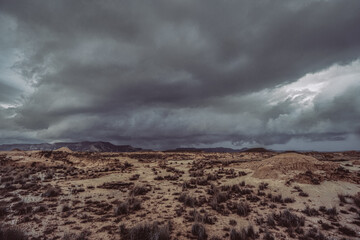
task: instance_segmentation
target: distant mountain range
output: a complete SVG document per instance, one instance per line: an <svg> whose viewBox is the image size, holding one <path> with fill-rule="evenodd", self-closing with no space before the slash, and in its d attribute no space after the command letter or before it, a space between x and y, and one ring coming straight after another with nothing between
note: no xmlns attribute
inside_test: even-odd
<svg viewBox="0 0 360 240"><path fill-rule="evenodd" d="M86 152L134 152L144 150L141 148L135 148L129 145L115 145L111 143L107 142L93 142L85 141L83 142L60 142L52 144L47 143L35 144L8 144L0 145L0 151L8 151L12 150L17 149L24 151L35 150L52 151L64 147L66 147L73 151Z"/></svg>
<svg viewBox="0 0 360 240"><path fill-rule="evenodd" d="M170 150L166 150L165 152L205 152L209 153L213 152L224 153L246 152L272 152L274 151L263 148L246 148L236 149L220 147L216 147L214 148L178 148Z"/></svg>
<svg viewBox="0 0 360 240"><path fill-rule="evenodd" d="M0 145L0 151L9 151L17 149L17 150L28 151L34 150L51 151L56 150L60 148L68 148L73 151L84 152L125 152L148 151L153 151L140 148L135 148L129 145L115 145L109 142L95 141L97 142L84 141L82 142L61 142L50 144L51 143L29 144L8 144ZM220 147L213 148L179 148L167 150L163 152L202 152L213 153L217 152L222 153L247 152L270 152L272 151L262 148L248 148L236 149Z"/></svg>
<svg viewBox="0 0 360 240"><path fill-rule="evenodd" d="M217 147L213 148L179 148L167 150L164 152L218 152L222 153L227 152L225 153L241 152L247 150L247 148L240 149L236 149L220 147Z"/></svg>
<svg viewBox="0 0 360 240"><path fill-rule="evenodd" d="M274 152L274 150L267 149L263 148L249 148L247 149L246 149L242 152Z"/></svg>

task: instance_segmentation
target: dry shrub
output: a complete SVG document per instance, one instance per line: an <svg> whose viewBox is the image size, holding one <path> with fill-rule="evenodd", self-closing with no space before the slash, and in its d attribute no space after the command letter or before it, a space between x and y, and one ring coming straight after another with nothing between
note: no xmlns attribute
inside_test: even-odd
<svg viewBox="0 0 360 240"><path fill-rule="evenodd" d="M0 225L0 239L3 240L24 240L28 239L23 231L18 228L6 227Z"/></svg>
<svg viewBox="0 0 360 240"><path fill-rule="evenodd" d="M257 234L255 233L254 229L251 225L247 227L249 228L243 228L239 230L233 229L231 230L230 235L230 240L242 240L255 239L257 238Z"/></svg>
<svg viewBox="0 0 360 240"><path fill-rule="evenodd" d="M240 216L248 216L251 210L249 205L246 203L241 202L237 203L235 207L236 209L236 213Z"/></svg>
<svg viewBox="0 0 360 240"><path fill-rule="evenodd" d="M115 215L120 215L127 214L133 211L136 211L141 209L141 202L138 198L130 197L124 202L120 202L115 208Z"/></svg>
<svg viewBox="0 0 360 240"><path fill-rule="evenodd" d="M137 185L131 190L130 195L136 195L134 196L140 195L144 195L148 192L151 191L151 187L149 186L141 185Z"/></svg>
<svg viewBox="0 0 360 240"><path fill-rule="evenodd" d="M182 193L179 198L178 200L181 202L183 202L186 206L193 207L197 205L198 205L198 201L197 201L196 197L190 195L186 193Z"/></svg>
<svg viewBox="0 0 360 240"><path fill-rule="evenodd" d="M198 240L203 240L207 239L208 235L207 235L205 227L200 223L194 223L192 226L192 234L197 237Z"/></svg>
<svg viewBox="0 0 360 240"><path fill-rule="evenodd" d="M123 226L121 226L120 232L121 232L124 238L124 239L135 240L143 239L146 240L169 240L170 238L170 230L168 225L163 226L159 226L158 222L148 223L150 222L143 222L145 223L140 223L136 225L128 230Z"/></svg>

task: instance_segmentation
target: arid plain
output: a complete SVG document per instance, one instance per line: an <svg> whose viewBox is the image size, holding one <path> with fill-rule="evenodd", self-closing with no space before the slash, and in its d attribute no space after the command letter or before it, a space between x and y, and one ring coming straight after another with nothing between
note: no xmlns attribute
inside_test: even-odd
<svg viewBox="0 0 360 240"><path fill-rule="evenodd" d="M0 239L215 239L360 239L360 152L321 153L317 152L299 153L293 152L279 153L271 151L230 153L178 152L91 153L87 152L73 152L66 147L55 151L0 151L0 220L1 224Z"/></svg>

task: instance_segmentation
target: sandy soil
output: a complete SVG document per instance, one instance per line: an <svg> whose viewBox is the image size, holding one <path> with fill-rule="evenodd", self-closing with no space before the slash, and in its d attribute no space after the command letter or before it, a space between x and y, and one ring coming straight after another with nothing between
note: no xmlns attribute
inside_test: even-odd
<svg viewBox="0 0 360 240"><path fill-rule="evenodd" d="M360 164L360 153L355 152L333 153L275 153L271 152L231 153L179 153L147 152L125 153L85 153L73 152L68 149L61 149L52 152L36 151L22 151L0 152L0 239L10 232L25 233L25 239L144 239L149 231L156 239L360 239ZM146 232L141 235L142 228Z"/></svg>

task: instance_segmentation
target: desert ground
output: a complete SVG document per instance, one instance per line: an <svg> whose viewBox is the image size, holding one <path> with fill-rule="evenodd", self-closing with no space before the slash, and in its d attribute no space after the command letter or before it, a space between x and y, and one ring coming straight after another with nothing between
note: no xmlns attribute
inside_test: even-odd
<svg viewBox="0 0 360 240"><path fill-rule="evenodd" d="M360 239L360 152L321 153L317 152L300 153L252 152L227 153L178 152L91 153L87 152L73 152L65 147L55 151L6 151L0 153L0 239L160 239L296 239Z"/></svg>

